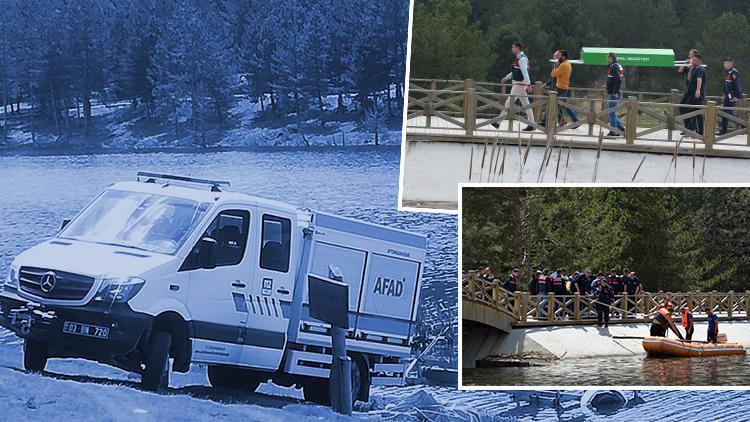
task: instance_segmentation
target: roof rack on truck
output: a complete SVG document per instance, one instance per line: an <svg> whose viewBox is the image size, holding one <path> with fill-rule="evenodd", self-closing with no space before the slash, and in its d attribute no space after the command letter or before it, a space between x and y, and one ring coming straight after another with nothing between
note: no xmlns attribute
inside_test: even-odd
<svg viewBox="0 0 750 422"><path fill-rule="evenodd" d="M176 181L187 183L211 186L211 192L221 192L220 187L223 186L229 187L231 182L227 181L195 178L190 177L166 174L149 172L139 171L137 174L137 181L141 181L141 178L145 178L145 183L156 183L157 180Z"/></svg>

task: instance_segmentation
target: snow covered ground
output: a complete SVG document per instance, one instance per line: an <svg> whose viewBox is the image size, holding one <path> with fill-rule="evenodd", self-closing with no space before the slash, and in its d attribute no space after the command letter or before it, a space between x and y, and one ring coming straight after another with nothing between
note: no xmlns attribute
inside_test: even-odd
<svg viewBox="0 0 750 422"><path fill-rule="evenodd" d="M562 408L556 408L549 402L516 401L509 391L460 391L454 388L417 385L404 387L373 387L369 404L358 403L352 419L337 415L327 408L302 401L300 390L264 384L253 394L214 390L208 386L204 368L195 367L187 374L173 374L169 391L163 395L142 391L138 386L139 377L104 365L76 359L50 360L46 374L27 374L21 368L22 347L20 340L7 331L0 329L0 419L24 421L50 420L157 421L202 421L207 420L268 421L341 421L355 419L399 421L545 421L552 420L575 421L619 421L675 419L675 409L682 409L680 420L690 421L707 420L744 421L750 408L750 393L746 391L645 391L640 393L645 403L618 409L616 413L596 413L576 400L565 401ZM632 397L632 392L625 392L626 397Z"/></svg>
<svg viewBox="0 0 750 422"><path fill-rule="evenodd" d="M334 118L323 123L317 118L303 121L303 133L298 129L293 117L281 117L272 119L267 116L261 116L260 102L236 95L224 125L215 125L206 130L205 141L210 146L228 148L241 148L259 146L323 146L372 145L375 141L374 131L352 115L352 98L345 97L344 106L351 110L341 116L341 121ZM190 133L190 125L185 118L181 119L181 134L176 136L173 122L152 123L146 121L143 111L133 111L130 101L107 104L95 102L92 107L94 146L91 139L80 139L75 133L72 141L66 141L68 146L79 144L113 150L173 149L196 149L196 137ZM40 146L58 145L61 141L53 127L37 128L36 143L32 139L29 109L22 104L20 115L10 115L5 147ZM378 130L378 145L398 145L401 140L400 124L395 123L398 117L392 117L389 121L381 121ZM67 110L76 131L82 127L81 110L73 108ZM325 97L325 107L329 113L337 107L337 96Z"/></svg>
<svg viewBox="0 0 750 422"><path fill-rule="evenodd" d="M205 367L194 365L188 374L172 374L169 391L161 395L141 390L139 386L140 377L109 366L78 359L51 359L44 375L27 373L22 368L22 342L14 335L0 327L0 420L139 420L148 421L181 420L209 420L276 421L340 421L352 419L336 414L326 407L304 402L301 390L276 386L270 383L261 385L255 393L245 393L211 388L207 380ZM354 419L425 420L421 415L430 415L429 420L457 420L474 420L489 413L473 411L469 404L455 403L456 389L443 387L412 386L408 387L373 387L370 403L357 403Z"/></svg>

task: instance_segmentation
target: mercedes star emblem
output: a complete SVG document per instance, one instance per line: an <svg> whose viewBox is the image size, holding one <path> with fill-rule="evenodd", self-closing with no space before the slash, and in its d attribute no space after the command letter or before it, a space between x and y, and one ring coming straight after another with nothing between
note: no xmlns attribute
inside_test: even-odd
<svg viewBox="0 0 750 422"><path fill-rule="evenodd" d="M54 272L50 271L42 275L40 287L43 292L48 293L54 289L57 280Z"/></svg>

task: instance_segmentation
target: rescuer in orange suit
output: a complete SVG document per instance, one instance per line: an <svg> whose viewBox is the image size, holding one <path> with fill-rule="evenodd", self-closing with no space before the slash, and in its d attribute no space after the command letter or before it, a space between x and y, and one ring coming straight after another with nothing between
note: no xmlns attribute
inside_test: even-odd
<svg viewBox="0 0 750 422"><path fill-rule="evenodd" d="M650 327L650 335L654 337L666 337L666 332L667 328L671 329L677 336L680 340L684 340L684 338L677 328L672 318L674 307L665 308L663 307L658 309L658 311Z"/></svg>

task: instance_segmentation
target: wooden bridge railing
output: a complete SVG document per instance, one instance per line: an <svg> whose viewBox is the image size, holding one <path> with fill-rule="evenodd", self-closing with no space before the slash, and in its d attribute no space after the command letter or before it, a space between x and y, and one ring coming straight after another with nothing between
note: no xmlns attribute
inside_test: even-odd
<svg viewBox="0 0 750 422"><path fill-rule="evenodd" d="M532 295L526 292L511 292L501 287L497 281L488 281L473 275L465 275L462 284L462 295L464 299L481 303L513 317L516 321L516 325L559 325L575 323L594 323L596 319L596 301L593 296L576 294L570 295ZM673 305L678 308L686 305L690 307L697 318L703 316L705 307L709 307L722 318L737 319L750 319L750 291L739 293L733 291L719 292L660 292L656 293L646 292L636 295L617 295L611 306L611 318L615 321L643 322L650 319L664 300L668 298Z"/></svg>
<svg viewBox="0 0 750 422"><path fill-rule="evenodd" d="M546 90L540 85L533 85L528 106L520 106L514 101L505 107L510 85L478 82L471 80L460 81L448 80L415 80L410 81L407 118L407 134L419 135L418 130L441 129L434 135L486 138L501 134L519 133L513 122L518 121L546 134L571 135L578 137L599 137L599 130L595 130L595 125L623 136L626 144L655 145L654 141L679 142L683 144L702 144L703 148L709 151L721 142L745 134L743 146L750 146L750 132L747 127L750 120L750 103L743 99L736 107L723 107L718 104L720 97L708 97L705 105L680 105L681 95L676 89L666 93L625 91L623 97L617 106L608 108L609 102L603 89L570 88L570 98L560 99L556 92ZM556 115L558 109L575 111L581 121L558 126L556 118L549 118L545 128L538 123L544 114L551 116ZM704 134L699 134L687 128L683 120L703 115L704 121ZM717 137L716 131L723 117L731 122L731 132ZM615 112L625 127L624 132L610 125L609 116L610 112ZM564 133L579 126L588 126L586 133L576 132ZM690 136L684 139L672 133L678 129ZM527 120L526 109L532 109L534 122ZM488 126L499 125L499 130ZM739 145L733 140L732 146Z"/></svg>

